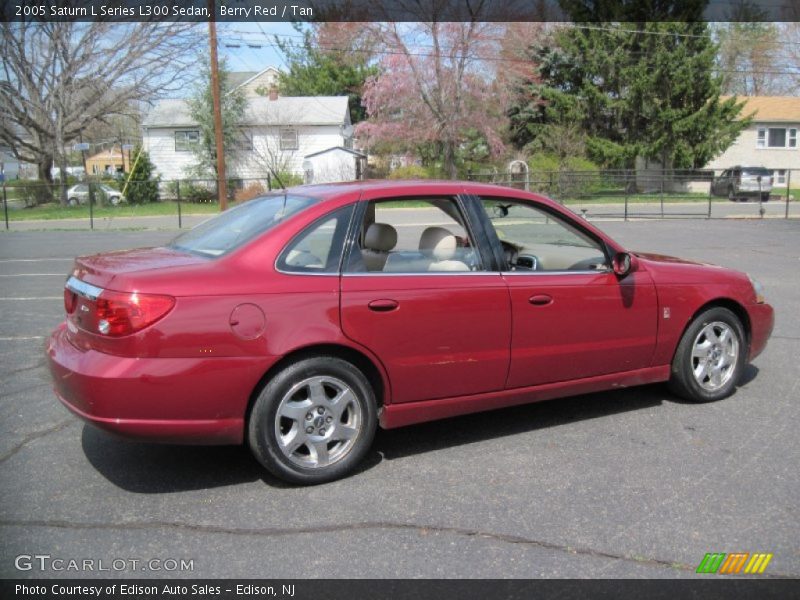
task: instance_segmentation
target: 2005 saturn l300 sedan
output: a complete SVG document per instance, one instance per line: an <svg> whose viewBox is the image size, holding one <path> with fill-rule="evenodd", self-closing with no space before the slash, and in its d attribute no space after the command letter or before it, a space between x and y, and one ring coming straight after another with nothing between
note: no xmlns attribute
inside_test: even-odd
<svg viewBox="0 0 800 600"><path fill-rule="evenodd" d="M495 408L625 386L667 381L676 395L699 402L721 399L733 393L745 365L763 351L773 327L773 312L758 283L738 271L661 256L628 252L591 224L542 196L497 186L451 182L360 182L299 188L260 197L220 214L164 246L77 258L64 290L66 321L51 335L47 351L58 397L72 411L97 427L129 437L153 441L206 444L247 444L267 470L288 481L309 484L332 480L351 472L368 451L378 425L389 428Z"/></svg>

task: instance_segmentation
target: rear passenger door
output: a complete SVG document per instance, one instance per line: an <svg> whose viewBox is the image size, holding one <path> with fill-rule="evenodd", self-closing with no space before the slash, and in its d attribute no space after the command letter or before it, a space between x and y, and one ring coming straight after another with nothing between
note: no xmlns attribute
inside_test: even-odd
<svg viewBox="0 0 800 600"><path fill-rule="evenodd" d="M418 196L414 197L377 197L364 200L358 213L357 234L346 257L341 280L341 323L345 334L377 355L389 374L393 404L475 394L503 389L509 364L511 327L508 289L499 272L492 270L491 259L478 248L460 199L453 196Z"/></svg>

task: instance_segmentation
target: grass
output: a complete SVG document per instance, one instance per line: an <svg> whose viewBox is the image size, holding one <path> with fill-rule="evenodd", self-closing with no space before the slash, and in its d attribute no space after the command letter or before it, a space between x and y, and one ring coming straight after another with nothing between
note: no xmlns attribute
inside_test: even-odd
<svg viewBox="0 0 800 600"><path fill-rule="evenodd" d="M9 221L39 220L84 219L89 219L89 207L84 205L76 207L65 207L56 203L50 203L28 208L9 208ZM152 216L178 216L178 203L171 201L164 201L141 205L95 206L93 212L94 218L135 217ZM219 206L215 203L189 204L181 202L181 212L186 215L193 214L214 214L219 212Z"/></svg>

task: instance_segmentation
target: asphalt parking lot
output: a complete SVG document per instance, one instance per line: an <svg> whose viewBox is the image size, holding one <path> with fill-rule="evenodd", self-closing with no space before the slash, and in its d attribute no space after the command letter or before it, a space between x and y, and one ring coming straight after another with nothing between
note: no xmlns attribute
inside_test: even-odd
<svg viewBox="0 0 800 600"><path fill-rule="evenodd" d="M291 488L264 473L245 448L146 445L121 441L85 426L55 401L43 352L46 335L62 320L62 285L73 255L163 243L173 232L13 232L0 235L0 361L0 577L43 577L144 576L296 578L355 577L691 577L706 552L773 552L766 575L800 577L800 444L800 369L800 220L664 221L599 224L627 247L709 261L749 272L763 283L776 312L776 330L767 349L746 372L745 381L734 396L715 404L695 405L676 400L661 385L628 389L536 404L379 433L365 466L351 478L314 488ZM126 560L125 570L100 572L16 570L15 556L44 554L63 559ZM192 571L141 570L129 561L192 561Z"/></svg>

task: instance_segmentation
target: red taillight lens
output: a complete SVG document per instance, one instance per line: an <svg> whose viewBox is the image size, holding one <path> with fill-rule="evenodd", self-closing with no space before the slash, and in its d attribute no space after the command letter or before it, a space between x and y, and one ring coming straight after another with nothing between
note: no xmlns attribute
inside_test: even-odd
<svg viewBox="0 0 800 600"><path fill-rule="evenodd" d="M65 287L64 292L64 303L66 312L68 315L73 313L76 307L77 295L71 290Z"/></svg>
<svg viewBox="0 0 800 600"><path fill-rule="evenodd" d="M95 301L94 322L94 332L104 335L113 336L122 336L134 333L154 323L166 315L174 307L175 299L169 296L137 293L123 293L104 290Z"/></svg>

